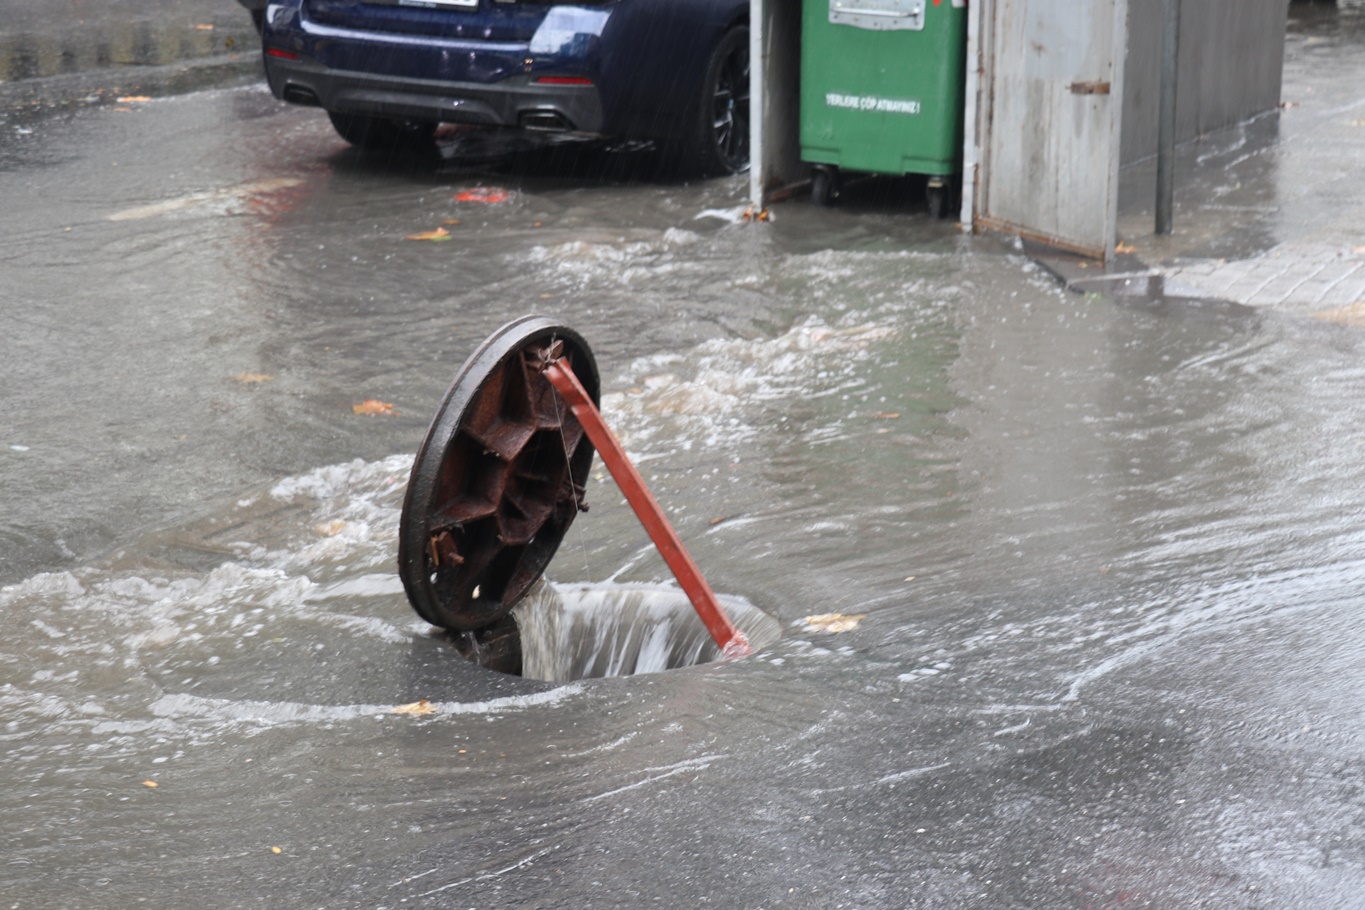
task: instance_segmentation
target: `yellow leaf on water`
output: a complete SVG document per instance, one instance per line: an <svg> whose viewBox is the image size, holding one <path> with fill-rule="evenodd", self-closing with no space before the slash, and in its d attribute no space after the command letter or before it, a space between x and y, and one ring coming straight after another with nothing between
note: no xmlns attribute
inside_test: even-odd
<svg viewBox="0 0 1365 910"><path fill-rule="evenodd" d="M200 30L204 31L213 30L215 28L213 24L194 24L193 27L196 30Z"/></svg>
<svg viewBox="0 0 1365 910"><path fill-rule="evenodd" d="M866 614L854 614L828 613L804 617L801 621L809 631L820 631L834 633L849 631L857 627Z"/></svg>
<svg viewBox="0 0 1365 910"><path fill-rule="evenodd" d="M234 374L229 378L241 384L259 384L268 382L274 379L272 375L256 372L246 372L242 373Z"/></svg>
<svg viewBox="0 0 1365 910"><path fill-rule="evenodd" d="M394 408L393 404L374 399L368 399L360 403L352 405L354 413L358 415L378 415L395 416L399 413Z"/></svg>
<svg viewBox="0 0 1365 910"><path fill-rule="evenodd" d="M150 102L153 99L149 96L119 96L116 101L123 104L132 103Z"/></svg>
<svg viewBox="0 0 1365 910"><path fill-rule="evenodd" d="M278 846L273 846L270 848L272 853L277 855L282 853L282 848Z"/></svg>
<svg viewBox="0 0 1365 910"><path fill-rule="evenodd" d="M435 228L435 230L407 235L404 238L408 240L425 241L447 241L452 239L449 231L442 227Z"/></svg>
<svg viewBox="0 0 1365 910"><path fill-rule="evenodd" d="M335 520L324 524L320 524L314 527L314 530L317 535L323 537L335 537L345 528L346 522L342 520Z"/></svg>
<svg viewBox="0 0 1365 910"><path fill-rule="evenodd" d="M414 703L399 706L394 708L391 713L395 714L404 715L422 716L435 713L437 709L426 698Z"/></svg>
<svg viewBox="0 0 1365 910"><path fill-rule="evenodd" d="M150 789L154 789L159 786L157 782L150 780L145 780L142 785Z"/></svg>

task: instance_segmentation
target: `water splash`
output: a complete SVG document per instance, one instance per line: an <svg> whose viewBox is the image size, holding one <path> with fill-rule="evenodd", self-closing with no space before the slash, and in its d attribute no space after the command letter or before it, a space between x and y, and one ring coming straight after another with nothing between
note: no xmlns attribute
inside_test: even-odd
<svg viewBox="0 0 1365 910"><path fill-rule="evenodd" d="M551 682L652 673L716 661L722 655L684 593L673 587L637 584L539 584L514 611L522 639L522 676ZM718 600L737 628L747 636L755 651L771 644L781 636L778 622L740 597L719 594Z"/></svg>

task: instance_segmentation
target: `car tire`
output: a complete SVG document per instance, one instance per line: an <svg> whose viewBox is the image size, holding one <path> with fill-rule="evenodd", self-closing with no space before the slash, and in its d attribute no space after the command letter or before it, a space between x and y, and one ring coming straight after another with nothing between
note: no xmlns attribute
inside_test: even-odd
<svg viewBox="0 0 1365 910"><path fill-rule="evenodd" d="M748 79L749 57L749 29L743 25L727 31L713 48L680 133L657 141L656 177L667 180L735 174L748 168L749 162L749 102Z"/></svg>
<svg viewBox="0 0 1365 910"><path fill-rule="evenodd" d="M701 172L708 176L730 175L746 170L749 165L750 94L749 89L750 61L750 35L748 27L740 26L729 30L713 49L704 78L697 140Z"/></svg>
<svg viewBox="0 0 1365 910"><path fill-rule="evenodd" d="M435 124L395 120L358 115L338 113L329 111L328 115L335 130L346 141L356 147L367 150L384 150L430 143L435 131Z"/></svg>

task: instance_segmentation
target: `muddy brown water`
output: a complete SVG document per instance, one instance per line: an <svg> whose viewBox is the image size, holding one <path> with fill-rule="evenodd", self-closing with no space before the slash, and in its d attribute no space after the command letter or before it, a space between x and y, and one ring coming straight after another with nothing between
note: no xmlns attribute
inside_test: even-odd
<svg viewBox="0 0 1365 910"><path fill-rule="evenodd" d="M629 150L575 163L370 160L344 149L315 114L281 109L251 86L54 117L5 132L3 288L0 564L0 738L4 751L2 896L11 907L857 907L1350 907L1365 883L1361 752L1364 336L1354 327L1187 301L1161 305L1068 294L1011 248L927 221L912 191L870 190L836 211L784 205L767 226L742 223L743 179L686 186L632 182ZM506 319L530 310L553 314L591 338L603 374L604 409L715 588L773 616L781 632L752 659L566 685L504 676L467 664L406 606L393 563L404 482L427 420L463 356ZM560 586L659 585L667 574L607 476L595 469L589 502L547 573ZM814 631L803 618L833 612L863 617L850 632ZM500 205L457 201L460 192L493 185L511 193ZM396 416L356 416L351 406L372 397L395 405ZM405 241L444 225L450 242ZM425 698L430 714L392 713Z"/></svg>

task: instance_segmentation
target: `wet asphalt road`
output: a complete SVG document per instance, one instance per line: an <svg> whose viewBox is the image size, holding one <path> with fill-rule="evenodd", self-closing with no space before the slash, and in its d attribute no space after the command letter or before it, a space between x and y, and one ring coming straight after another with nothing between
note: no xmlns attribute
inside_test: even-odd
<svg viewBox="0 0 1365 910"><path fill-rule="evenodd" d="M784 205L771 225L743 224L744 179L681 185L646 182L632 150L508 157L473 136L447 135L436 152L376 160L345 148L318 113L279 107L258 84L231 84L172 97L119 91L8 107L0 131L5 331L0 338L0 623L0 742L5 750L3 903L15 907L419 907L1308 908L1357 906L1365 879L1365 767L1362 746L1362 348L1359 328L1215 303L1069 294L1008 245L928 221L912 189L871 184L835 211ZM431 412L463 357L502 322L532 310L560 317L591 340L604 378L605 408L717 590L747 599L779 620L783 637L748 661L555 687L465 665L404 603L393 563L402 485ZM593 476L590 502L548 573L559 582L658 582L666 575L606 477ZM813 630L803 618L832 611L863 618L847 633ZM393 404L397 415L358 416L352 406L372 398ZM390 713L421 698L436 709L426 716ZM1287 85L1311 85L1312 71L1290 68ZM406 240L443 226L451 241Z"/></svg>

